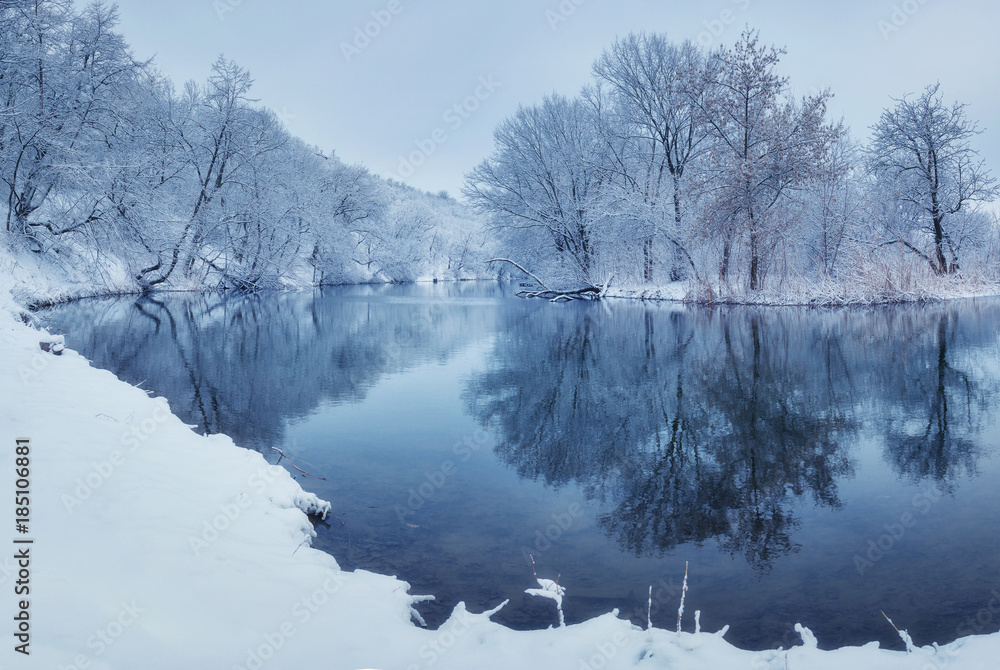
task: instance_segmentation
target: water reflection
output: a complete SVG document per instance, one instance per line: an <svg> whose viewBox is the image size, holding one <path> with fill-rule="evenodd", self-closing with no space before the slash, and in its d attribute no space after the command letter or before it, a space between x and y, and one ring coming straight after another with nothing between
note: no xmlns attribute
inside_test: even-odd
<svg viewBox="0 0 1000 670"><path fill-rule="evenodd" d="M282 442L286 423L310 414L323 403L360 402L380 379L428 360L446 360L463 344L487 331L493 321L489 297L499 295L499 289L468 284L451 284L428 287L396 287L368 286L303 293L262 293L249 295L226 293L153 295L134 299L92 299L64 305L45 311L43 318L67 336L67 345L86 354L97 367L111 369L122 378L169 399L173 411L204 433L226 433L242 446L262 451Z"/></svg>
<svg viewBox="0 0 1000 670"><path fill-rule="evenodd" d="M974 474L979 454L978 442L975 438L980 432L988 397L995 391L995 386L987 391L982 382L972 375L976 362L968 354L981 343L966 329L960 329L956 312L942 312L922 324L918 358L901 356L890 369L899 369L884 382L893 386L894 395L898 394L897 406L902 416L890 424L886 433L888 457L898 472L911 478L928 478L939 482L945 490L951 490L954 480L965 474ZM995 344L997 325L1000 321L994 320L985 330L982 344L990 345L990 329Z"/></svg>
<svg viewBox="0 0 1000 670"><path fill-rule="evenodd" d="M575 482L606 506L598 521L606 533L634 554L660 555L682 544L716 540L730 555L742 557L759 572L767 572L779 557L795 551L796 511L805 499L827 508L839 508L838 481L854 475L854 447L863 433L881 439L886 457L903 477L933 480L947 491L957 477L975 470L979 434L997 388L997 375L975 367L995 358L1000 311L995 301L969 304L820 312L811 310L738 308L716 309L651 308L630 304L566 306L525 315L504 327L493 352L491 368L470 383L465 401L479 421L498 435L497 453L522 475L557 487Z"/></svg>

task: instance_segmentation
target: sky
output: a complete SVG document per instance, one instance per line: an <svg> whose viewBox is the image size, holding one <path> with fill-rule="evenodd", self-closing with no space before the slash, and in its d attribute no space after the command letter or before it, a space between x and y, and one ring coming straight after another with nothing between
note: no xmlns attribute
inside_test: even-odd
<svg viewBox="0 0 1000 670"><path fill-rule="evenodd" d="M676 42L688 39L707 46L733 45L746 25L760 31L761 41L788 49L779 67L798 96L829 88L835 95L830 107L832 118L843 118L857 137L865 141L882 111L895 99L938 81L946 100L968 103L967 114L986 130L973 143L994 173L1000 170L1000 42L996 37L1000 5L990 0L842 0L838 3L785 0L508 0L488 3L452 0L171 0L168 4L143 0L118 0L122 31L140 59L155 56L156 65L179 86L188 80L204 81L220 53L246 67L255 79L253 97L276 111L290 132L347 162L363 164L374 173L400 180L424 190L459 195L465 174L491 153L493 129L522 104L529 106L551 92L572 96L591 80L591 64L616 38L638 31L663 32Z"/></svg>

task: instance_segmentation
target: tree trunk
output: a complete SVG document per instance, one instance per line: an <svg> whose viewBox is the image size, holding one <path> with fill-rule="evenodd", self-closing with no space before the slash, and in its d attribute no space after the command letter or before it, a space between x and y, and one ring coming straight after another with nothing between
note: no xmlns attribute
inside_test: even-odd
<svg viewBox="0 0 1000 670"><path fill-rule="evenodd" d="M748 207L748 215L750 232L749 236L750 242L750 252L751 256L750 267L750 287L751 291L756 291L763 287L761 286L760 267L759 232L753 207Z"/></svg>
<svg viewBox="0 0 1000 670"><path fill-rule="evenodd" d="M934 217L934 238L935 242L934 259L931 265L936 274L941 275L946 273L948 269L948 265L944 255L943 248L944 237L943 233L942 218L939 214Z"/></svg>
<svg viewBox="0 0 1000 670"><path fill-rule="evenodd" d="M760 288L759 275L759 264L758 241L757 233L752 231L750 234L751 260L750 265L750 287L751 291L756 291Z"/></svg>
<svg viewBox="0 0 1000 670"><path fill-rule="evenodd" d="M722 283L728 283L731 251L731 245L728 239L724 243L722 260L720 266L719 278Z"/></svg>
<svg viewBox="0 0 1000 670"><path fill-rule="evenodd" d="M673 178L673 183L674 229L673 234L680 235L682 229L681 224L682 220L679 175L675 171L672 172ZM679 256L675 248L671 265L670 274L670 281L680 281L683 277L682 261Z"/></svg>
<svg viewBox="0 0 1000 670"><path fill-rule="evenodd" d="M643 278L646 283L652 283L653 279L653 242L652 238L648 238L643 241Z"/></svg>

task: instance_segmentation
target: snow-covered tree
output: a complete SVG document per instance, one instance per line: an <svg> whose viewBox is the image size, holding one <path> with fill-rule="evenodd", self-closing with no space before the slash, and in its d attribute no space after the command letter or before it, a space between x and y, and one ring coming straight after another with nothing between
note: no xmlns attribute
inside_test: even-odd
<svg viewBox="0 0 1000 670"><path fill-rule="evenodd" d="M74 76L85 64L72 58L69 50L57 48L67 43L72 33L71 3L55 0L24 0L0 4L0 54L0 85L3 110L0 116L0 173L4 185L7 204L6 231L16 237L33 240L33 228L45 225L28 218L44 204L59 182L65 155L81 126L78 108L72 104ZM41 246L34 240L37 252Z"/></svg>
<svg viewBox="0 0 1000 670"><path fill-rule="evenodd" d="M898 216L894 218L899 242L929 263L934 272L941 274L957 271L959 246L955 238L952 223L958 216L996 198L999 190L984 162L970 144L970 140L982 132L975 123L967 118L965 105L956 102L949 106L945 103L938 84L932 84L917 97L905 96L897 100L894 108L885 110L876 126L869 156L871 170L893 194Z"/></svg>
<svg viewBox="0 0 1000 670"><path fill-rule="evenodd" d="M530 235L520 236L526 247L517 250L541 258L551 254L557 267L573 280L591 283L595 258L593 239L596 224L593 203L598 193L602 172L597 164L598 147L593 118L587 107L579 100L551 94L539 105L519 108L515 114L501 123L494 133L495 149L493 154L470 173L464 193L479 210L492 216L494 227L503 232L524 231ZM536 242L544 245L542 249L535 247Z"/></svg>
<svg viewBox="0 0 1000 670"><path fill-rule="evenodd" d="M708 160L711 180L707 187L714 215L708 221L712 232L722 238L722 255L719 272L721 281L728 283L734 246L746 241L749 289L755 291L763 287L770 251L785 236L794 217L781 215L791 193L819 177L818 168L824 164L827 150L842 130L826 123L826 104L832 94L825 92L796 101L790 98L787 78L779 76L776 69L784 50L760 45L759 34L747 28L734 48L716 51L712 56L713 66L707 71L712 89L698 106L713 138Z"/></svg>
<svg viewBox="0 0 1000 670"><path fill-rule="evenodd" d="M845 134L833 143L822 167L823 178L816 180L802 197L802 209L804 228L802 232L804 246L809 252L803 260L806 267L813 270L822 278L830 278L836 276L845 256L845 251L860 238L868 193L862 172L857 168L861 163L860 150L854 141Z"/></svg>
<svg viewBox="0 0 1000 670"><path fill-rule="evenodd" d="M611 104L601 116L606 120L601 125L605 155L601 164L609 174L608 183L620 191L618 210L641 203L647 211L643 218L643 280L653 281L653 245L657 233L664 235L671 244L673 260L670 265L670 280L680 279L690 261L684 221L686 194L685 173L704 148L707 135L706 126L699 120L694 102L702 97L704 78L697 75L705 66L705 53L689 41L675 45L663 35L641 33L617 40L594 64L593 73L597 83L608 85ZM601 93L599 89L589 95L592 100Z"/></svg>
<svg viewBox="0 0 1000 670"><path fill-rule="evenodd" d="M116 288L154 289L162 286L264 288L289 284L397 280L426 276L459 276L478 263L477 275L486 271L471 246L483 248L482 228L468 210L449 198L393 188L363 168L346 164L290 136L275 115L250 97L252 78L241 66L220 56L205 83L189 82L179 91L148 62L137 62L117 27L117 8L98 0L77 11L71 0L12 0L0 4L0 196L6 204L5 244L78 265L82 259L102 275L114 268ZM356 258L359 246L368 247L378 263ZM415 210L394 202L418 203Z"/></svg>
<svg viewBox="0 0 1000 670"><path fill-rule="evenodd" d="M249 94L253 82L248 71L221 56L212 67L212 74L203 88L189 82L170 122L176 139L183 150L186 173L184 181L188 195L179 206L187 210L182 228L172 241L169 249L157 254L152 264L140 270L139 281L149 287L166 282L179 267L184 278L193 278L198 262L212 264L221 251L217 236L225 235L225 225L230 217L240 215L231 209L227 211L226 192L252 189L255 170L268 153L275 152L287 138L273 114L251 108Z"/></svg>

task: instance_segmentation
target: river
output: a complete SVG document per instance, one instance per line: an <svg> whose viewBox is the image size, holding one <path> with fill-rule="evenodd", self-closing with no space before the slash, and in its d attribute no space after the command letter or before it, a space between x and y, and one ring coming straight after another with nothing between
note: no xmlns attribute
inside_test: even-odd
<svg viewBox="0 0 1000 670"><path fill-rule="evenodd" d="M560 304L515 298L509 288L491 282L329 288L306 293L180 294L79 301L42 311L42 320L96 365L169 400L172 410L199 432L224 433L276 463L281 448L304 487L333 503L334 516L317 527L316 547L331 552L343 567L397 575L438 600L419 607L432 627L440 624L460 599L476 612L512 600L494 619L514 628L544 628L558 621L553 602L523 594L533 583L531 555L539 574L566 587L565 614L569 624L617 609L645 626L649 588L653 591L652 620L657 627L675 628L685 562L689 567L684 629L693 630L696 609L706 631L732 626L725 639L751 650L799 643L795 622L811 627L823 648L878 640L885 648L902 648L880 609L922 645L999 629L1000 619L980 617L1000 583L1000 299L858 309L702 307L609 300Z"/></svg>

